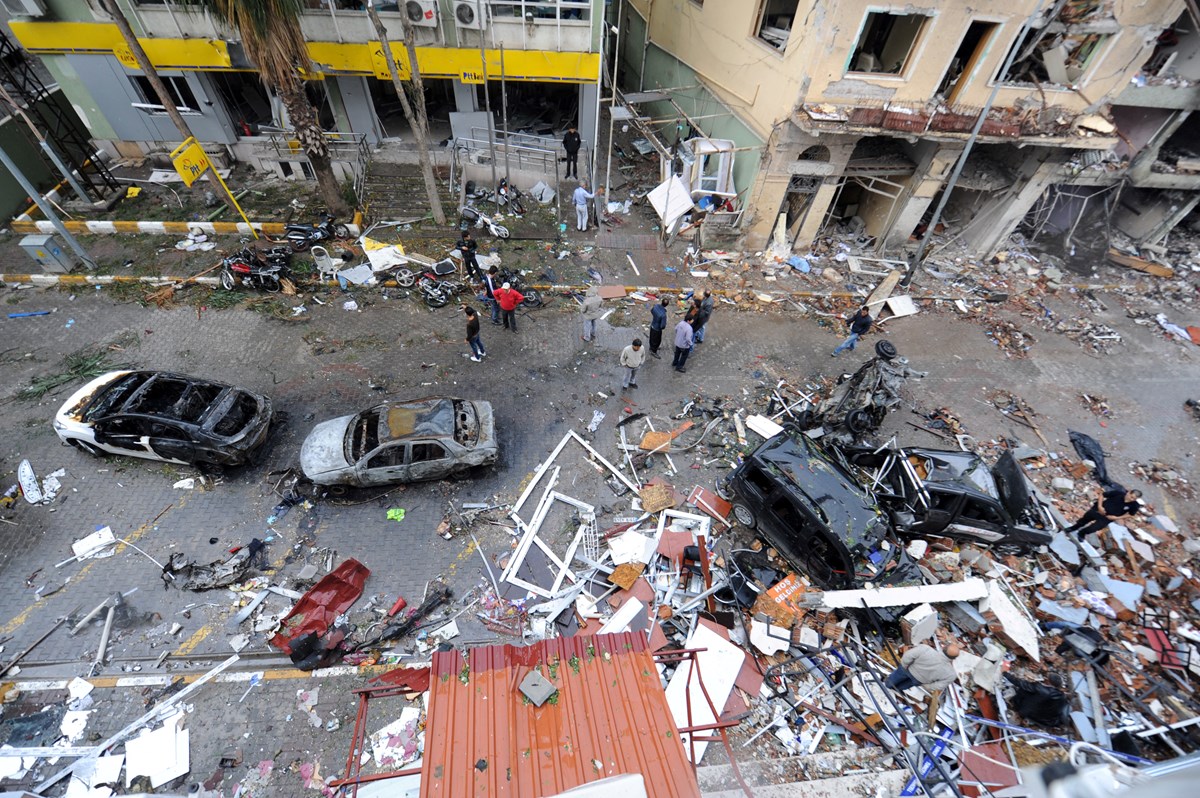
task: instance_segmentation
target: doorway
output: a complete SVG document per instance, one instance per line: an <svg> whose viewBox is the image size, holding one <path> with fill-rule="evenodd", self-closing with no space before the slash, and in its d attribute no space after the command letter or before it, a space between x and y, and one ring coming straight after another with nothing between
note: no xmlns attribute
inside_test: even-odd
<svg viewBox="0 0 1200 798"><path fill-rule="evenodd" d="M937 94L949 105L953 105L968 81L972 71L990 44L992 35L998 27L998 23L977 21L970 24L952 59L939 87Z"/></svg>

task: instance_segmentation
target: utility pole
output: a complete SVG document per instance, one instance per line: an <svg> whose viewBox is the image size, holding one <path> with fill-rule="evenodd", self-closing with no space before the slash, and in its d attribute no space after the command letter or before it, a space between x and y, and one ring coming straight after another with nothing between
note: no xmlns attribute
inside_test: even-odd
<svg viewBox="0 0 1200 798"><path fill-rule="evenodd" d="M499 213L499 197L496 167L495 144L495 134L494 121L490 103L490 93L488 85L489 80L482 28L479 32L479 47L485 97L485 110L487 114L488 125L489 147L492 174L491 185L495 207L495 212ZM476 0L476 12L480 19L483 19L482 14L481 0Z"/></svg>
<svg viewBox="0 0 1200 798"><path fill-rule="evenodd" d="M51 204L43 197L41 193L28 179L2 147L0 147L0 161L9 171L63 238L71 249L82 259L87 267L94 270L97 266L90 256L70 233L56 214Z"/></svg>
<svg viewBox="0 0 1200 798"><path fill-rule="evenodd" d="M508 114L504 46L501 42L500 49L501 88L502 92L502 123L505 134L504 154L505 170L505 179L510 181L509 142L510 136Z"/></svg>
<svg viewBox="0 0 1200 798"><path fill-rule="evenodd" d="M0 95L11 107L14 113L21 117L37 140L41 148L70 185L80 200L86 204L90 204L93 202L75 175L74 170L63 161L57 152L46 139L17 100L4 88L0 86Z"/></svg>
<svg viewBox="0 0 1200 798"><path fill-rule="evenodd" d="M980 114L946 184L926 230L918 242L918 250L910 259L906 271L899 284L903 287L909 287L917 271L925 262L927 249L926 241L936 228L940 220L943 211L972 150L981 129L996 100L1004 77L1008 72L1017 55L1015 46L1009 52L1005 61L995 79L987 102ZM1046 0L1038 0L1038 4L1017 33L1016 41L1020 42L1040 14Z"/></svg>
<svg viewBox="0 0 1200 798"><path fill-rule="evenodd" d="M615 42L612 49L612 68L610 80L610 129L607 150L604 203L609 201L609 194L612 159L614 128L614 120L613 116L616 103L617 91L616 81L619 70L620 50L620 35L623 6L622 0L618 0L616 26L609 30L615 33ZM604 39L608 41L607 31ZM593 152L595 158L595 146Z"/></svg>

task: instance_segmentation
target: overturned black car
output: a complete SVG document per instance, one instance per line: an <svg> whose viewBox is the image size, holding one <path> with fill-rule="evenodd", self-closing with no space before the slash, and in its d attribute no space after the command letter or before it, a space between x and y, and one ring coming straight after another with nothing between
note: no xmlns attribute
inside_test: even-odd
<svg viewBox="0 0 1200 798"><path fill-rule="evenodd" d="M826 590L857 588L869 583L876 585L919 584L920 572L888 525L888 520L878 509L874 498L860 486L844 463L792 425L755 450L726 478L721 491L732 503L732 515L742 525L758 531L794 567L804 572L819 587Z"/></svg>
<svg viewBox="0 0 1200 798"><path fill-rule="evenodd" d="M1034 547L1048 543L1057 528L1057 522L1048 505L1041 499L1014 456L1007 450L991 468L976 454L970 452L916 448L846 448L839 450L847 464L859 472L859 480L889 512L896 530L926 535L941 535L999 546Z"/></svg>

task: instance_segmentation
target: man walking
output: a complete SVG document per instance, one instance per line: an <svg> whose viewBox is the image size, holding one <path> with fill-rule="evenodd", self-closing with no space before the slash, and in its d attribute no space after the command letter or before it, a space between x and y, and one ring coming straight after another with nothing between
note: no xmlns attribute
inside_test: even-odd
<svg viewBox="0 0 1200 798"><path fill-rule="evenodd" d="M919 644L912 647L902 655L900 665L887 678L885 682L888 687L902 692L919 685L932 694L939 692L951 684L956 678L956 672L952 661L960 652L956 645L948 645L943 653L925 644Z"/></svg>
<svg viewBox="0 0 1200 798"><path fill-rule="evenodd" d="M463 310L467 318L466 333L466 340L472 351L471 360L475 362L480 362L487 354L481 341L480 334L480 322L477 313L474 308L464 305Z"/></svg>
<svg viewBox="0 0 1200 798"><path fill-rule="evenodd" d="M714 306L711 290L704 290L703 299L696 299L697 314L694 332L694 343L699 344L703 342L705 337L706 326L713 312Z"/></svg>
<svg viewBox="0 0 1200 798"><path fill-rule="evenodd" d="M505 329L511 329L515 334L518 330L515 310L525 298L521 293L511 288L510 284L505 282L495 294L496 301L501 311L503 325Z"/></svg>
<svg viewBox="0 0 1200 798"><path fill-rule="evenodd" d="M849 337L831 352L831 357L836 357L842 352L848 349L853 351L857 342L861 336L868 332L873 322L868 306L862 306L847 322L850 333Z"/></svg>
<svg viewBox="0 0 1200 798"><path fill-rule="evenodd" d="M460 238L456 243L456 247L461 254L463 259L465 268L469 276L476 281L482 281L483 278L476 259L477 243L474 239L470 231L467 230L462 232Z"/></svg>
<svg viewBox="0 0 1200 798"><path fill-rule="evenodd" d="M595 194L587 191L587 181L580 181L579 185L575 190L573 194L573 200L577 218L577 229L580 231L586 231L588 226L589 214L588 201L594 198Z"/></svg>
<svg viewBox="0 0 1200 798"><path fill-rule="evenodd" d="M674 341L675 349L672 365L677 372L686 373L685 365L694 343L694 336L692 323L686 318L678 323L675 328L675 337Z"/></svg>
<svg viewBox="0 0 1200 798"><path fill-rule="evenodd" d="M575 125L571 125L563 138L563 146L566 153L566 172L565 177L569 178L573 177L578 178L578 167L577 165L578 155L581 145L581 138L578 133Z"/></svg>
<svg viewBox="0 0 1200 798"><path fill-rule="evenodd" d="M670 299L664 295L658 304L651 307L651 320L649 330L649 354L656 359L661 359L659 352L663 335L667 322L667 309Z"/></svg>
<svg viewBox="0 0 1200 798"><path fill-rule="evenodd" d="M630 345L624 348L620 355L620 363L624 370L623 389L637 389L636 377L639 369L645 362L646 354L642 347L642 340L636 337Z"/></svg>
<svg viewBox="0 0 1200 798"><path fill-rule="evenodd" d="M1126 491L1122 486L1111 490L1097 489L1097 501L1071 526L1063 530L1068 533L1073 532L1081 539L1086 535L1104 530L1112 522L1138 513L1141 508L1141 492L1137 490Z"/></svg>
<svg viewBox="0 0 1200 798"><path fill-rule="evenodd" d="M597 322L602 314L602 299L596 286L592 285L587 289L581 310L583 318L583 332L580 339L588 343L595 339Z"/></svg>

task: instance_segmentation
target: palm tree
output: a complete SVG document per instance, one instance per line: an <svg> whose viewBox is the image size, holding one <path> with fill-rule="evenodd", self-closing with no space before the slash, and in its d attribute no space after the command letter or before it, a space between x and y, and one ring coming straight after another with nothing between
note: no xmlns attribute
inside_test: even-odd
<svg viewBox="0 0 1200 798"><path fill-rule="evenodd" d="M171 96L133 31L128 20L114 0L101 0L102 7L112 18L122 36L170 119L176 126L184 140L194 136L190 127L180 113ZM234 214L240 214L239 209L231 196L226 191L214 191ZM199 190L200 183L193 183L193 190Z"/></svg>
<svg viewBox="0 0 1200 798"><path fill-rule="evenodd" d="M388 68L404 114L414 134L421 169L434 221L440 225L445 224L445 217L429 153L428 140L428 119L425 102L423 81L417 61L413 27L406 14L401 16L405 42L411 69L411 103L405 86L399 75L398 68L385 27L379 17L373 0L367 0L367 10L380 41Z"/></svg>
<svg viewBox="0 0 1200 798"><path fill-rule="evenodd" d="M328 141L317 120L317 114L308 97L302 73L311 67L303 33L300 26L300 17L305 7L303 0L197 0L198 4L209 9L240 35L242 47L250 61L256 65L261 80L278 94L286 109L299 141L311 163L323 201L330 212L338 217L350 214L332 169Z"/></svg>

